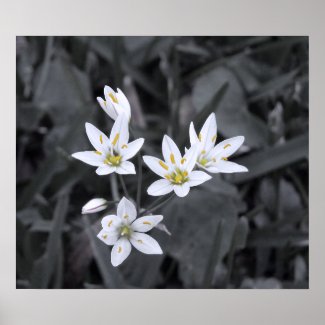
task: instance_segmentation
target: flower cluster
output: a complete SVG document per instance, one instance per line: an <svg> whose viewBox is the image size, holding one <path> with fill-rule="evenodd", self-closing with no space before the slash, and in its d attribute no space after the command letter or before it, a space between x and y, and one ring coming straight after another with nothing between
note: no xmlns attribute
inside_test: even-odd
<svg viewBox="0 0 325 325"><path fill-rule="evenodd" d="M163 136L162 147L162 153L163 159L151 156L143 156L143 160L148 167L161 178L150 185L146 192L152 196L161 196L173 192L179 197L185 197L189 192L191 187L197 186L211 179L211 173L223 173L248 172L247 168L227 160L244 143L244 136L239 136L228 139L216 144L217 136L217 127L216 116L212 112L197 135L192 121L189 128L190 147L182 154L175 142L167 135ZM86 123L86 132L90 142L95 150L79 152L72 154L73 157L98 168L96 170L97 175L106 175L114 173L121 174L136 174L134 164L130 161L140 150L144 143L144 139L140 138L129 142L129 124L131 120L131 108L127 98L119 88L116 93L112 88L105 86L104 91L104 98L98 97L98 102L103 110L115 121L109 137L90 123ZM146 254L162 254L162 250L156 240L145 233L158 225L164 217L160 215L149 215L137 218L137 209L131 201L123 197L117 205L117 215L106 215L102 220L102 229L97 237L108 245L113 245L111 253L111 262L113 266L118 266L127 258L131 251L131 244L140 251ZM82 209L83 214L95 213L105 210L109 203L103 198L95 198L88 202Z"/></svg>

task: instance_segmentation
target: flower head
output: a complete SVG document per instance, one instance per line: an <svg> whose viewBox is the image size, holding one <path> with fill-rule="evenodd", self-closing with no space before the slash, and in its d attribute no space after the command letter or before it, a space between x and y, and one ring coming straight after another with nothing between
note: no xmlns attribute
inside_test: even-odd
<svg viewBox="0 0 325 325"><path fill-rule="evenodd" d="M105 86L104 89L104 95L105 101L102 97L97 97L97 100L100 105L105 112L114 120L122 113L124 113L128 118L128 122L130 119L131 115L131 111L129 102L127 98L122 91L118 88L116 93L112 88L108 87L110 86Z"/></svg>
<svg viewBox="0 0 325 325"><path fill-rule="evenodd" d="M143 158L148 167L154 172L163 178L163 179L156 181L149 187L147 191L149 195L156 196L164 195L174 191L180 197L184 197L189 193L190 187L197 186L210 179L212 177L203 171L193 171L197 157L197 147L193 146L182 156L176 144L169 136L165 135L162 144L162 149L164 161L152 156L144 156Z"/></svg>
<svg viewBox="0 0 325 325"><path fill-rule="evenodd" d="M106 209L108 205L108 201L102 198L94 198L85 204L82 208L82 214L89 214L98 212L102 211Z"/></svg>
<svg viewBox="0 0 325 325"><path fill-rule="evenodd" d="M131 244L139 251L146 254L162 254L162 250L157 241L145 233L150 230L163 220L163 216L159 215L144 216L136 219L137 214L136 209L133 203L124 197L123 197L119 203L117 209L117 215L109 215L104 217L101 223L103 229L98 233L97 237L108 245L113 245L111 253L111 262L113 266L118 266L128 257L131 251Z"/></svg>
<svg viewBox="0 0 325 325"><path fill-rule="evenodd" d="M189 130L191 146L195 146L198 147L197 164L200 167L212 173L223 173L248 172L247 168L238 164L228 161L228 157L232 155L244 142L244 136L239 136L228 139L221 142L215 146L215 144L217 137L217 128L216 117L214 113L211 113L205 122L198 136L194 128L194 124L191 122Z"/></svg>
<svg viewBox="0 0 325 325"><path fill-rule="evenodd" d="M99 175L106 175L115 172L119 174L136 174L134 164L127 160L131 158L138 152L144 143L144 139L140 138L129 143L128 144L129 137L128 122L125 114L120 114L117 118L112 128L111 133L109 138L102 132L90 123L86 123L86 132L89 139L96 151L86 151L74 153L73 157L93 166L97 166L96 173Z"/></svg>

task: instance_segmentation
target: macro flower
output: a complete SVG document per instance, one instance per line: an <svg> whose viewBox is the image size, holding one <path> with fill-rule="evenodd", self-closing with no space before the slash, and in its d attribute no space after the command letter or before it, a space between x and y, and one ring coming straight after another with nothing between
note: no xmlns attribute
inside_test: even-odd
<svg viewBox="0 0 325 325"><path fill-rule="evenodd" d="M116 267L121 264L129 255L132 248L131 244L139 251L145 254L163 254L161 247L155 239L145 233L149 231L163 220L163 215L153 215L136 218L137 216L136 208L133 203L124 197L123 197L119 203L117 209L117 215L108 215L103 218L101 223L103 229L98 233L97 237L108 245L113 245L111 253L111 264Z"/></svg>
<svg viewBox="0 0 325 325"><path fill-rule="evenodd" d="M97 100L100 105L105 112L114 120L122 113L123 113L128 117L128 121L130 120L131 114L131 110L129 102L127 98L122 91L118 88L116 93L111 87L105 85L104 90L104 99L100 97L97 97Z"/></svg>
<svg viewBox="0 0 325 325"><path fill-rule="evenodd" d="M106 209L108 205L108 201L102 198L94 198L86 203L82 208L82 214L89 214L98 212L102 211Z"/></svg>
<svg viewBox="0 0 325 325"><path fill-rule="evenodd" d="M72 154L73 157L93 166L97 166L96 173L99 175L106 175L115 172L119 174L136 174L134 164L127 160L135 156L142 146L144 142L144 138L140 138L129 143L129 134L127 118L125 114L120 114L117 118L112 128L109 139L105 134L89 123L85 125L88 138L95 149L95 151L85 151Z"/></svg>
<svg viewBox="0 0 325 325"><path fill-rule="evenodd" d="M173 191L180 197L185 197L189 192L191 187L199 185L208 180L212 177L203 171L193 171L197 157L197 146L193 146L182 156L176 144L169 136L165 135L162 144L162 150L164 161L152 156L143 156L144 161L153 172L162 177L162 179L156 181L150 185L147 191L149 195L158 196L167 194Z"/></svg>
<svg viewBox="0 0 325 325"><path fill-rule="evenodd" d="M193 122L191 122L189 130L190 140L191 146L198 146L197 165L207 171L213 173L223 173L246 172L249 170L244 166L228 161L228 157L238 150L239 147L244 143L244 136L237 136L223 141L215 146L217 135L217 125L215 113L211 113L205 122L198 136L195 130Z"/></svg>

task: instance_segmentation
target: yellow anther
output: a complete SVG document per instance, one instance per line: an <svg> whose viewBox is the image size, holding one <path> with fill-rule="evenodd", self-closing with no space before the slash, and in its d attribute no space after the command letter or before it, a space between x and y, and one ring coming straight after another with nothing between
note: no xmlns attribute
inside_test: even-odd
<svg viewBox="0 0 325 325"><path fill-rule="evenodd" d="M171 176L167 174L166 173L165 178L168 180L172 179L171 178Z"/></svg>
<svg viewBox="0 0 325 325"><path fill-rule="evenodd" d="M176 183L180 183L181 182L183 177L181 176L183 175L177 174L175 177L175 181Z"/></svg>
<svg viewBox="0 0 325 325"><path fill-rule="evenodd" d="M122 149L128 148L128 147L125 143L123 146L122 144Z"/></svg>
<svg viewBox="0 0 325 325"><path fill-rule="evenodd" d="M211 140L213 143L214 143L217 138L217 135L214 135Z"/></svg>
<svg viewBox="0 0 325 325"><path fill-rule="evenodd" d="M102 134L100 134L99 139L101 144L103 144L103 138Z"/></svg>
<svg viewBox="0 0 325 325"><path fill-rule="evenodd" d="M173 164L175 164L175 158L173 153L170 154L170 159Z"/></svg>
<svg viewBox="0 0 325 325"><path fill-rule="evenodd" d="M199 140L201 143L202 139L202 135L203 134L199 133Z"/></svg>
<svg viewBox="0 0 325 325"><path fill-rule="evenodd" d="M110 93L109 96L114 103L118 103L118 101L116 97L113 93Z"/></svg>
<svg viewBox="0 0 325 325"><path fill-rule="evenodd" d="M107 234L103 234L102 237L104 239L108 238L107 237Z"/></svg>
<svg viewBox="0 0 325 325"><path fill-rule="evenodd" d="M112 142L113 146L115 146L118 140L120 135L118 134L120 133L117 133L114 138Z"/></svg>
<svg viewBox="0 0 325 325"><path fill-rule="evenodd" d="M125 218L123 219L127 219L129 217L126 213L123 217Z"/></svg>
<svg viewBox="0 0 325 325"><path fill-rule="evenodd" d="M182 158L181 160L181 164L184 164L186 162L186 158Z"/></svg>
<svg viewBox="0 0 325 325"><path fill-rule="evenodd" d="M104 159L104 164L108 164L107 165L111 163L109 161L106 157L106 159Z"/></svg>
<svg viewBox="0 0 325 325"><path fill-rule="evenodd" d="M207 152L204 150L202 150L201 153L203 155Z"/></svg>
<svg viewBox="0 0 325 325"><path fill-rule="evenodd" d="M228 157L222 157L221 159L225 161L229 160L226 158Z"/></svg>
<svg viewBox="0 0 325 325"><path fill-rule="evenodd" d="M121 253L122 251L122 247L120 245L118 248L118 253Z"/></svg>
<svg viewBox="0 0 325 325"><path fill-rule="evenodd" d="M99 151L95 151L95 154L100 155L101 155L103 154Z"/></svg>
<svg viewBox="0 0 325 325"><path fill-rule="evenodd" d="M227 144L224 146L224 150L225 149L231 146L231 144Z"/></svg>
<svg viewBox="0 0 325 325"><path fill-rule="evenodd" d="M142 244L144 242L142 240L138 240L136 241Z"/></svg>
<svg viewBox="0 0 325 325"><path fill-rule="evenodd" d="M147 225L151 225L151 223L147 221L144 221L143 224Z"/></svg>
<svg viewBox="0 0 325 325"><path fill-rule="evenodd" d="M160 166L164 168L166 170L168 170L169 169L167 165L162 161L160 160L159 162Z"/></svg>
<svg viewBox="0 0 325 325"><path fill-rule="evenodd" d="M111 219L108 223L108 227L110 227L112 225L113 221Z"/></svg>
<svg viewBox="0 0 325 325"><path fill-rule="evenodd" d="M184 177L188 176L188 172L186 171L184 171L183 174Z"/></svg>

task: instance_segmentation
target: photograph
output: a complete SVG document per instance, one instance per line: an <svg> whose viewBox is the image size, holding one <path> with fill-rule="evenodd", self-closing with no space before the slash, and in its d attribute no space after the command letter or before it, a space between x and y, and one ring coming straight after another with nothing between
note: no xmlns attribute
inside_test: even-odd
<svg viewBox="0 0 325 325"><path fill-rule="evenodd" d="M16 289L309 289L309 36L16 36Z"/></svg>

